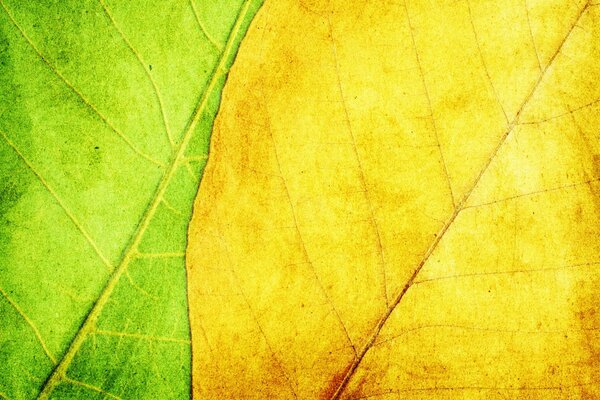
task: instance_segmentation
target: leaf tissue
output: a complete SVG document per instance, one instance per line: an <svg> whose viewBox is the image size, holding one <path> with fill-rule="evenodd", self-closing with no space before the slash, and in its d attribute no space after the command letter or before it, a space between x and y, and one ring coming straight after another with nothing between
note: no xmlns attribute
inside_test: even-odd
<svg viewBox="0 0 600 400"><path fill-rule="evenodd" d="M0 0L0 399L144 399L493 400L600 399L600 61L600 6L592 0L397 0L169 0L161 2L114 0Z"/></svg>
<svg viewBox="0 0 600 400"><path fill-rule="evenodd" d="M600 7L593 1L534 0L386 1L266 0L248 32L226 86L211 140L210 156L199 191L190 228L187 261L193 364L194 399L472 399L600 399L600 357L600 289Z"/></svg>
<svg viewBox="0 0 600 400"><path fill-rule="evenodd" d="M207 157L208 141L225 79L250 21L261 4L261 0L191 1L60 0L46 1L0 0L0 399L184 399L190 397L190 339L186 294L185 256L187 228L200 176Z"/></svg>

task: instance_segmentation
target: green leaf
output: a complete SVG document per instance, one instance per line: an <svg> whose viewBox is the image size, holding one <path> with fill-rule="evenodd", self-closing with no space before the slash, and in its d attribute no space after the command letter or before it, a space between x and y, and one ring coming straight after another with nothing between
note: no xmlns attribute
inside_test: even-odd
<svg viewBox="0 0 600 400"><path fill-rule="evenodd" d="M224 82L241 40L263 0L188 1L172 0L155 4L117 0L63 0L43 1L0 0L0 364L0 399L178 399L190 397L190 344L184 260L187 227L194 199L208 151L209 138Z"/></svg>

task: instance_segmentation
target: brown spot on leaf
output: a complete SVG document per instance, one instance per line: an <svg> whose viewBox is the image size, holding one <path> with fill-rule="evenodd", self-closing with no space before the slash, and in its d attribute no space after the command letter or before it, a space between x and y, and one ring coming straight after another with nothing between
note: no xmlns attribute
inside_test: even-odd
<svg viewBox="0 0 600 400"><path fill-rule="evenodd" d="M352 361L342 370L334 374L329 381L327 387L320 392L319 397L320 400L328 400L332 399L338 389L342 384L346 376L351 369L353 365L354 361Z"/></svg>

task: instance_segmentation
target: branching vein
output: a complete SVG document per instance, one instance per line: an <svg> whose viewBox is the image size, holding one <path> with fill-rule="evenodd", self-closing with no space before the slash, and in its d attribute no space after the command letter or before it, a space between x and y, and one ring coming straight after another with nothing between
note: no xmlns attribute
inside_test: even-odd
<svg viewBox="0 0 600 400"><path fill-rule="evenodd" d="M163 342L168 342L186 344L190 344L190 340L177 338L156 336L138 333L133 333L113 331L107 330L97 329L92 333L100 335L113 336L123 338L128 338L148 341Z"/></svg>
<svg viewBox="0 0 600 400"><path fill-rule="evenodd" d="M8 137L5 132L0 131L0 135L13 150L22 161L31 171L39 181L55 200L65 213L102 261L109 271L111 271L115 268L105 255L104 255L95 241L79 221L71 210L66 205L56 192L43 177L32 164Z"/></svg>
<svg viewBox="0 0 600 400"><path fill-rule="evenodd" d="M66 377L65 376L64 381L73 385L82 387L93 391L102 394L107 397L117 400L121 400L121 398L97 386L92 385L76 380Z"/></svg>
<svg viewBox="0 0 600 400"><path fill-rule="evenodd" d="M140 221L124 252L120 263L106 283L97 300L89 311L76 335L71 342L63 357L45 382L37 400L47 400L57 385L66 379L66 372L74 358L89 334L95 330L97 321L117 284L130 263L138 254L138 247L163 198L168 186L180 165L192 136L199 121L208 104L208 99L215 89L220 78L227 70L226 65L235 48L235 44L243 22L254 0L246 0L239 12L235 23L230 33L227 43L219 61L213 71L210 81L198 102L182 136L182 140L178 145L170 166L159 183L152 201Z"/></svg>
<svg viewBox="0 0 600 400"><path fill-rule="evenodd" d="M110 11L103 0L98 0L104 11L114 27L118 32L124 42L132 53L136 58L144 71L153 88L159 107L164 128L169 142L171 146L175 145L166 114L161 93L152 75L146 62L142 58L140 53L135 49L127 38L122 30L116 22Z"/></svg>
<svg viewBox="0 0 600 400"><path fill-rule="evenodd" d="M20 34L43 62L81 101L86 106L96 114L100 119L104 123L127 144L130 149L141 157L154 164L164 168L164 164L141 151L131 140L112 124L112 122L105 116L76 88L73 85L59 70L54 67L38 48L15 19L11 11L6 6L3 0L0 0L0 5L6 13L13 24L16 27Z"/></svg>
<svg viewBox="0 0 600 400"><path fill-rule="evenodd" d="M0 293L8 302L23 319L30 327L44 351L44 352L53 364L56 364L56 359L53 355L48 348L37 327L33 321L29 318L16 302L15 303L1 287L0 289Z"/></svg>
<svg viewBox="0 0 600 400"><path fill-rule="evenodd" d="M267 111L267 125L266 130L273 145L274 153L278 171L278 176L282 181L291 212L294 225L293 229L295 230L298 236L303 256L309 266L317 284L332 312L340 326L349 345L353 352L355 357L357 356L356 346L354 344L351 338L348 330L335 304L324 286L321 278L316 269L307 249L306 244L299 226L296 214L297 214L292 199L287 182L284 178L279 157L279 151L272 132L270 118Z"/></svg>
<svg viewBox="0 0 600 400"><path fill-rule="evenodd" d="M404 0L404 7L410 32L413 51L414 51L418 68L427 100L428 108L439 153L442 165L452 203L453 208L456 208L456 200L453 192L451 179L445 160L439 137L436 120L435 119L431 100L428 87L426 83L425 77L417 47L415 38L414 29L406 1Z"/></svg>
<svg viewBox="0 0 600 400"><path fill-rule="evenodd" d="M361 184L364 189L365 197L368 205L369 213L369 218L375 232L377 248L381 266L382 282L382 291L386 307L389 307L389 299L387 287L386 266L385 252L383 246L378 222L376 218L372 199L368 189L362 160L357 147L356 140L346 103L345 95L342 84L340 74L340 68L337 53L336 42L333 31L332 23L330 18L327 19L332 47L332 52L337 80L337 84L347 127L350 135L352 147L357 161Z"/></svg>
<svg viewBox="0 0 600 400"><path fill-rule="evenodd" d="M191 7L196 21L199 28L201 32L204 36L215 49L220 52L223 50L222 46L216 41L205 27L201 20L198 12L194 3L194 0L188 0Z"/></svg>
<svg viewBox="0 0 600 400"><path fill-rule="evenodd" d="M589 1L583 6L569 30L561 42L556 49L550 60L543 70L525 98L514 118L475 179L470 188L463 196L457 207L429 247L420 263L416 267L402 289L395 298L393 303L379 321L370 337L365 344L356 360L351 366L335 392L332 396L330 400L339 400L341 396L358 367L366 354L373 346L381 331L391 315L400 303L409 289L414 283L418 275L451 226L465 206L473 191L477 186L486 171L512 131L518 125L520 116L538 88L575 28L589 7L590 3Z"/></svg>

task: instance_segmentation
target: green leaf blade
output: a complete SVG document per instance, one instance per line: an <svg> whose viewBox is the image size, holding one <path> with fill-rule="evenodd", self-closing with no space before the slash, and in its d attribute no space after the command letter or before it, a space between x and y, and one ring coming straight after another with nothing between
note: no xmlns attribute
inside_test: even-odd
<svg viewBox="0 0 600 400"><path fill-rule="evenodd" d="M119 398L125 399L188 398L190 391L190 347L184 257L187 227L195 194L207 156L209 139L225 79L244 33L262 1L201 4L174 1L164 5L165 13L123 2L56 2L50 6L4 0L0 1L1 61L3 93L0 98L0 147L2 182L0 205L0 308L3 326L0 330L0 351L7 361L0 368L0 398L18 399Z"/></svg>

